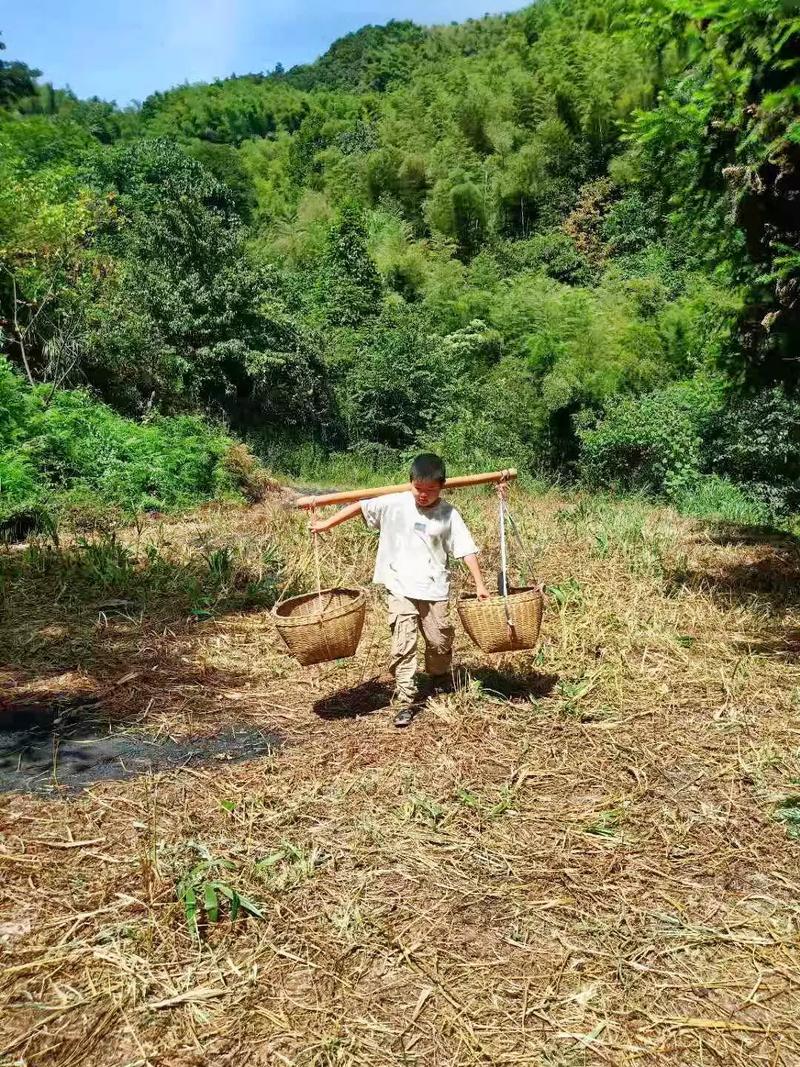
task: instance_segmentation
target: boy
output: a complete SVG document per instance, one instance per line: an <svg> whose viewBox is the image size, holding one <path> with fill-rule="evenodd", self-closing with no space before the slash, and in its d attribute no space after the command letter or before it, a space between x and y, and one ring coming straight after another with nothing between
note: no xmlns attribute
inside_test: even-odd
<svg viewBox="0 0 800 1067"><path fill-rule="evenodd" d="M373 582L385 586L388 592L388 610L392 637L390 669L395 679L395 726L408 726L415 715L417 630L421 630L426 643L426 670L435 684L447 680L451 672L454 631L449 619L449 558L463 559L474 580L478 597L484 599L489 597L477 559L478 550L459 512L441 497L446 475L444 461L435 454L426 453L417 457L411 466L409 491L375 498L347 505L331 517L310 523L311 532L322 533L360 514L369 528L380 530L380 535Z"/></svg>

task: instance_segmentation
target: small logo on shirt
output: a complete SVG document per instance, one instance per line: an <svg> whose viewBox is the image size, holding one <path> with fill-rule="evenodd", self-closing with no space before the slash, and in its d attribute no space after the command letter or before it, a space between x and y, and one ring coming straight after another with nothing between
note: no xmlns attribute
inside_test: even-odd
<svg viewBox="0 0 800 1067"><path fill-rule="evenodd" d="M414 527L414 531L424 534L426 531L426 524L423 522L415 522Z"/></svg>

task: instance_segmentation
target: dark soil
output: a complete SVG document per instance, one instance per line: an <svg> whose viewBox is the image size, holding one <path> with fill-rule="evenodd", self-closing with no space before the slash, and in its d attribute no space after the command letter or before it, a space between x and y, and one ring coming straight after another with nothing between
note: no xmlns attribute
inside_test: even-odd
<svg viewBox="0 0 800 1067"><path fill-rule="evenodd" d="M138 731L116 727L94 713L66 711L62 708L29 705L16 707L0 716L0 792L48 793L57 790L76 791L99 781L121 780L149 773L219 760L238 762L269 754L281 745L279 736L248 727L229 727L212 736L176 740L168 737L155 738Z"/></svg>

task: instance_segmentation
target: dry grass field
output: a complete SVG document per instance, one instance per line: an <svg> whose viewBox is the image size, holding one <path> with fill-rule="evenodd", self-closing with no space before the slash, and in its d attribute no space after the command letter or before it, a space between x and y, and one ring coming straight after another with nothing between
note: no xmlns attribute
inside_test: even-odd
<svg viewBox="0 0 800 1067"><path fill-rule="evenodd" d="M241 1065L466 1067L470 1065L800 1065L800 554L797 542L778 533L692 521L639 504L586 497L530 496L516 489L511 499L536 575L549 590L540 649L487 660L459 629L458 654L467 671L455 693L432 697L409 730L397 731L385 709L386 620L375 597L356 659L302 669L282 651L266 608L281 587L309 588L314 570L304 522L281 495L253 508L214 505L180 518L148 518L138 528L1 554L0 715L6 728L36 725L53 755L34 792L10 791L0 797L0 1064L31 1067ZM95 735L138 737L152 747L190 740L183 764L73 790L59 780L59 747L82 720L94 723ZM326 539L322 560L325 583L367 583L374 541L351 523ZM495 500L489 490L458 499L482 542L489 576L496 564ZM271 751L237 760L237 730L280 738ZM222 733L233 740L229 752L192 760L191 742ZM5 779L17 771L6 753Z"/></svg>

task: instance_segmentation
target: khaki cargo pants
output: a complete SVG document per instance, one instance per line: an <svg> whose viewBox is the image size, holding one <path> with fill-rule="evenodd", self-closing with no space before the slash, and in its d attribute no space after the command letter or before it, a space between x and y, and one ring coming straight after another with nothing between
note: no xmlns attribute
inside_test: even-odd
<svg viewBox="0 0 800 1067"><path fill-rule="evenodd" d="M423 634L426 650L425 665L426 673L434 677L449 675L451 670L454 629L450 622L448 601L434 601L416 600L390 595L387 602L390 626L392 635L390 669L395 679L394 703L401 705L412 704L416 697L417 642L419 630Z"/></svg>

